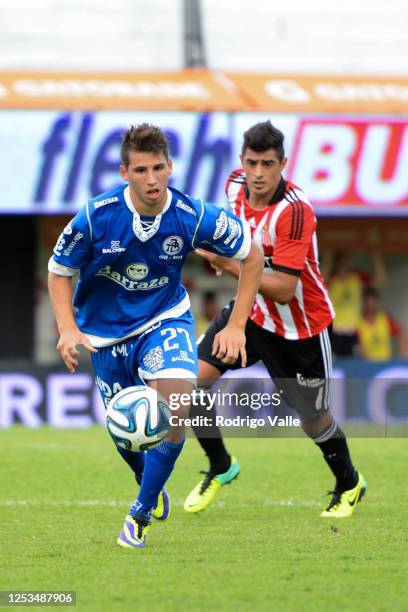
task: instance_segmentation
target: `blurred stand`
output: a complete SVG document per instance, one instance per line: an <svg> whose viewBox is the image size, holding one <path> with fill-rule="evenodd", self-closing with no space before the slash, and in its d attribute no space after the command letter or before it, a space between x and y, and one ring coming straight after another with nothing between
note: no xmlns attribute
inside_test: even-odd
<svg viewBox="0 0 408 612"><path fill-rule="evenodd" d="M211 323L216 317L220 309L218 304L217 297L215 291L206 291L202 294L201 305L201 310L196 317L196 337L199 338L205 333Z"/></svg>
<svg viewBox="0 0 408 612"><path fill-rule="evenodd" d="M373 286L367 286L363 288L362 309L360 317L357 324L357 337L358 341L357 352L361 357L370 361L386 362L396 356L402 358L408 358L408 341L406 333L403 327L387 312L381 306L380 294L377 288ZM394 348L393 341L396 346Z"/></svg>
<svg viewBox="0 0 408 612"><path fill-rule="evenodd" d="M372 276L363 270L352 267L351 254L345 251L338 251L334 253L326 252L320 269L327 283L336 313L333 325L333 353L339 357L349 357L354 355L356 346L358 342L357 328L361 315L363 292L364 286L371 285L377 287L383 286L386 280L386 273L383 258L379 253L372 253Z"/></svg>

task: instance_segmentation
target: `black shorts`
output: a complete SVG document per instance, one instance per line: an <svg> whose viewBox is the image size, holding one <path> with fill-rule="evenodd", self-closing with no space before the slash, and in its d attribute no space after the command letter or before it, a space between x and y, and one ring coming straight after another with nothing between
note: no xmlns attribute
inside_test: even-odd
<svg viewBox="0 0 408 612"><path fill-rule="evenodd" d="M311 418L319 418L330 406L330 380L332 372L331 332L331 325L314 337L298 340L289 340L268 331L248 320L245 331L246 337L247 367L262 361L281 394L287 405L303 416ZM211 355L214 337L228 322L233 304L226 306L210 326L198 345L198 358L214 366L223 374L229 370L235 370L242 367L240 357L234 365L228 365Z"/></svg>

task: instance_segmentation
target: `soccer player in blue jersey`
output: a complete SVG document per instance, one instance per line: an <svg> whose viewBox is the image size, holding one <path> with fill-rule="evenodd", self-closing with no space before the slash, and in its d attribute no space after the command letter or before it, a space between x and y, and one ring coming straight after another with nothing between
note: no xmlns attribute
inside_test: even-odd
<svg viewBox="0 0 408 612"><path fill-rule="evenodd" d="M120 173L126 183L88 201L61 233L49 263L49 290L60 336L57 348L69 371L74 372L78 364L78 344L90 350L93 367L105 404L121 389L143 382L157 389L167 398L173 393L191 393L198 371L193 322L188 294L181 283L181 269L188 253L197 248L242 261L235 306L228 323L216 336L213 348L214 354L228 364L240 357L245 365L245 324L255 297L263 268L263 254L252 241L247 223L216 207L190 197L168 186L172 167L165 136L158 127L142 124L127 131L122 142ZM184 444L184 427L172 427L164 442L145 453L133 453L117 446L118 451L134 472L140 487L139 493L126 518L117 544L130 548L143 547L151 516L165 521L169 513L169 499L164 487ZM188 408L181 406L175 414L180 417L187 416ZM72 280L78 273L79 277L74 294Z"/></svg>

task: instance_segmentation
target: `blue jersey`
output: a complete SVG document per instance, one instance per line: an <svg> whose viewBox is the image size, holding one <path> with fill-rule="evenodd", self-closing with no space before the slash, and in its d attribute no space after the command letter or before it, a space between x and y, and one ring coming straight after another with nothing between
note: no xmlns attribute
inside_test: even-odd
<svg viewBox="0 0 408 612"><path fill-rule="evenodd" d="M93 345L97 347L108 346L145 331L160 321L181 316L189 310L190 304L186 290L181 283L181 270L187 254L192 250L199 247L223 256L245 259L249 253L251 238L248 224L231 214L217 207L189 197L172 188L168 188L168 197L162 213L155 217L141 217L132 205L128 186L125 184L88 201L60 235L49 263L49 271L70 277L79 271L79 277L74 296L74 307L78 327L88 335Z"/></svg>

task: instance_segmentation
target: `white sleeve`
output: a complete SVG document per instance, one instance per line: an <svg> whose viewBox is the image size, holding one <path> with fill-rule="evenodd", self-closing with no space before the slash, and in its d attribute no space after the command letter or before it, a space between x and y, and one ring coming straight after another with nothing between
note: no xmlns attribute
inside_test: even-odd
<svg viewBox="0 0 408 612"><path fill-rule="evenodd" d="M61 276L70 277L74 276L79 273L79 269L77 269L62 265L56 262L52 256L48 263L48 271Z"/></svg>
<svg viewBox="0 0 408 612"><path fill-rule="evenodd" d="M245 220L241 220L243 227L243 241L241 246L239 250L232 258L242 261L246 259L249 253L251 246L251 232L249 223Z"/></svg>

